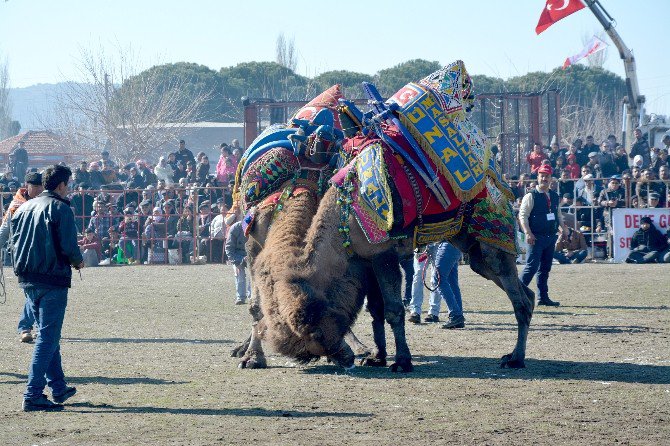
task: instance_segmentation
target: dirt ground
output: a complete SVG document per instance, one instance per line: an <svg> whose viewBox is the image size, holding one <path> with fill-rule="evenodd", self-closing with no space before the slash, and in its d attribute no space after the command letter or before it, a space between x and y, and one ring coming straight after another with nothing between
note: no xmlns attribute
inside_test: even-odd
<svg viewBox="0 0 670 446"><path fill-rule="evenodd" d="M228 353L249 331L247 307L234 305L233 276L230 266L113 267L84 270L82 282L77 276L70 294L61 346L65 373L78 390L62 413L22 413L20 408L32 346L19 343L15 328L23 301L14 276L5 269L9 300L0 307L0 445L203 445L226 444L310 445L377 444L385 445L502 444L670 445L670 268L666 265L647 266L591 264L554 267L550 282L551 297L562 302L561 307L536 311L529 334L527 368L520 370L498 369L498 358L512 350L517 328L507 296L465 267L460 268L467 328L453 331L443 330L439 324L407 325L408 340L414 356L415 372L404 375L381 369L357 367L349 373L322 360L308 366L296 366L283 357L270 355L267 370L242 370ZM366 343L371 343L370 316L363 313L354 329ZM388 330L389 348L394 346Z"/></svg>

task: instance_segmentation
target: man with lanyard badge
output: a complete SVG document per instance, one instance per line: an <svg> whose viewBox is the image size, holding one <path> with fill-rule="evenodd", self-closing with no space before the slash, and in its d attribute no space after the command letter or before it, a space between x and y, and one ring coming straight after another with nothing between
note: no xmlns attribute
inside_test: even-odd
<svg viewBox="0 0 670 446"><path fill-rule="evenodd" d="M535 189L526 194L523 198L519 212L519 219L521 227L526 236L526 240L529 246L529 251L525 267L521 274L520 279L524 285L528 286L537 272L537 284L539 295L537 305L557 306L561 304L550 299L548 293L548 278L552 265L554 249L557 238L557 229L565 230L562 214L559 207L559 198L557 193L550 189L552 178L552 168L548 165L542 165L538 170L538 183Z"/></svg>

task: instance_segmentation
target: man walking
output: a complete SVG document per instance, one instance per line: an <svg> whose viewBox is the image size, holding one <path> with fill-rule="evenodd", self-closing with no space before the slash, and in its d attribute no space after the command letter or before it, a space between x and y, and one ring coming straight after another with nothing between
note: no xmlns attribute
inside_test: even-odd
<svg viewBox="0 0 670 446"><path fill-rule="evenodd" d="M71 171L66 166L56 165L46 169L42 177L45 191L19 208L11 219L12 243L14 258L14 271L26 296L30 310L37 323L39 335L36 342L29 371L27 387L24 394L23 411L50 410L59 410L63 408L62 403L76 393L76 388L67 386L62 368L59 342L67 301L68 289L71 285L71 265L80 270L85 265L77 243L75 220L69 202L66 198ZM46 384L51 388L54 402L50 401L43 393Z"/></svg>
<svg viewBox="0 0 670 446"><path fill-rule="evenodd" d="M543 165L538 170L538 183L535 189L528 193L523 197L519 213L519 218L521 227L526 236L526 240L529 246L528 258L520 279L523 284L528 286L537 272L537 285L539 293L538 305L557 306L561 304L550 299L548 293L548 278L552 265L554 250L557 239L557 231L559 226L565 231L562 214L558 205L559 201L558 194L550 189L552 170L549 165Z"/></svg>

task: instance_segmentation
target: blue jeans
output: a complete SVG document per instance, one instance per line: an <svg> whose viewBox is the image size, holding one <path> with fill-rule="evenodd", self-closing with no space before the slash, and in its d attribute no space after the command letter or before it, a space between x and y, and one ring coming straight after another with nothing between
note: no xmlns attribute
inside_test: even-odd
<svg viewBox="0 0 670 446"><path fill-rule="evenodd" d="M39 335L34 348L32 360L29 370L27 387L24 395L25 399L37 398L43 394L44 387L48 384L54 394L62 393L66 387L65 377L62 368L59 342L67 303L68 288L42 288L32 287L23 290L29 303L31 313L38 324Z"/></svg>
<svg viewBox="0 0 670 446"><path fill-rule="evenodd" d="M448 242L441 242L434 246L433 252L435 264L435 268L433 272L433 284L438 283L436 290L430 293L430 314L437 316L440 311L441 300L444 299L447 305L449 312L449 319L463 316L462 305L462 298L458 280L458 265L462 255L460 251Z"/></svg>
<svg viewBox="0 0 670 446"><path fill-rule="evenodd" d="M18 332L21 333L25 331L32 331L35 321L35 320L31 311L29 301L27 297L26 297L22 312L21 318L18 324Z"/></svg>
<svg viewBox="0 0 670 446"><path fill-rule="evenodd" d="M549 273L551 269L557 236L553 235L544 236L537 235L534 245L528 245L529 249L526 264L520 276L520 280L524 285L528 286L537 272L537 286L540 299L548 299L548 283Z"/></svg>
<svg viewBox="0 0 670 446"><path fill-rule="evenodd" d="M251 294L251 289L249 280L247 280L247 275L246 266L238 265L234 265L234 270L236 282L236 296L238 300L246 300Z"/></svg>
<svg viewBox="0 0 670 446"><path fill-rule="evenodd" d="M562 264L568 264L572 262L580 263L586 258L588 254L588 250L581 250L575 251L570 257L562 252L554 252L554 259L558 260Z"/></svg>
<svg viewBox="0 0 670 446"><path fill-rule="evenodd" d="M419 254L414 254L413 267L414 271L411 292L411 299L409 304L410 310L413 313L421 314L421 308L423 303L424 293L424 285L422 277L423 266L428 267L425 263L418 260Z"/></svg>

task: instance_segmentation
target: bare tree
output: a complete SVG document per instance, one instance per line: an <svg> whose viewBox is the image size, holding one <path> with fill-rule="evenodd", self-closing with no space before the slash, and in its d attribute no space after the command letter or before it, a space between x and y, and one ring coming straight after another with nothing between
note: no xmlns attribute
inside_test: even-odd
<svg viewBox="0 0 670 446"><path fill-rule="evenodd" d="M283 33L280 33L277 38L276 43L276 62L281 65L295 72L297 68L297 57L295 49L294 37L287 41Z"/></svg>
<svg viewBox="0 0 670 446"><path fill-rule="evenodd" d="M8 63L6 59L0 59L0 140L4 139L10 135L11 119L11 104L9 98L9 82Z"/></svg>
<svg viewBox="0 0 670 446"><path fill-rule="evenodd" d="M616 130L621 127L621 114L617 110L613 110L611 104L597 97L590 106L568 105L561 107L561 132L563 143L569 144L579 137L583 139L585 136L592 135L597 143L604 140L610 134L616 134Z"/></svg>
<svg viewBox="0 0 670 446"><path fill-rule="evenodd" d="M63 137L63 143L68 151L89 153L93 150L107 149L112 157L124 162L140 158L153 159L163 144L173 143L186 124L198 120L204 103L210 98L211 90L187 94L190 78L174 76L167 79L155 70L140 71L132 50L119 48L116 56L109 59L102 50L95 53L89 50L82 50L78 66L80 77L77 82L68 82L67 87L56 101L57 108L41 119L43 126L57 130Z"/></svg>

